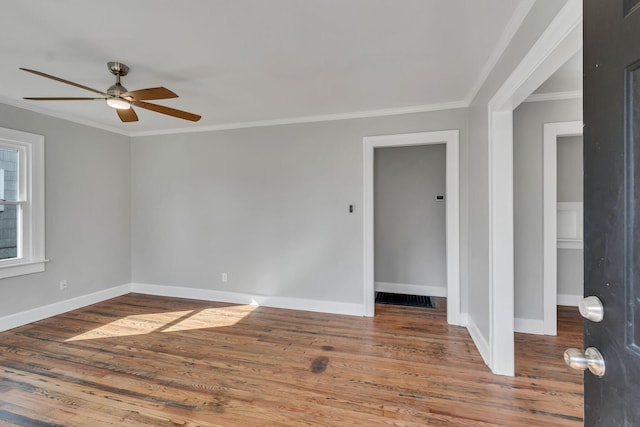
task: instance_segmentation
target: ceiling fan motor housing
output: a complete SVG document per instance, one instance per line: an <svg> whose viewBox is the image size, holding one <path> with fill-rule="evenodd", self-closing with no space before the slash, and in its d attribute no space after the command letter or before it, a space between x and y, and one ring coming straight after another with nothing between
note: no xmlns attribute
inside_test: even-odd
<svg viewBox="0 0 640 427"><path fill-rule="evenodd" d="M107 94L113 97L120 97L120 96L128 91L125 87L118 82L107 89Z"/></svg>

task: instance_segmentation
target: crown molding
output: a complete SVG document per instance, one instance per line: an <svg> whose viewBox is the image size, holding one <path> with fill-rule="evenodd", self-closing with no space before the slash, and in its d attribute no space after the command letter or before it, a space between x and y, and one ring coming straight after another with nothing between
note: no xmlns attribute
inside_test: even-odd
<svg viewBox="0 0 640 427"><path fill-rule="evenodd" d="M0 103L8 105L45 115L92 127L130 137L150 136L228 130L259 127L308 123L367 118L400 115L468 108L469 104L464 101L457 101L442 103L404 107L331 114L306 116L268 120L232 123L184 128L176 128L156 130L132 132L88 120L80 119L71 115L57 113L29 104L2 97L0 97Z"/></svg>
<svg viewBox="0 0 640 427"><path fill-rule="evenodd" d="M131 132L125 131L116 127L106 125L92 121L78 118L72 115L62 113L58 113L24 102L2 97L0 97L0 103L26 110L52 117L61 119L75 123L111 132L126 136L131 136Z"/></svg>
<svg viewBox="0 0 640 427"><path fill-rule="evenodd" d="M418 113L466 108L470 105L462 100L453 102L397 108L364 111L299 117L269 120L247 122L243 122L187 128L169 129L154 131L131 132L130 137L150 136L187 133L216 131L260 127L330 121L378 117Z"/></svg>
<svg viewBox="0 0 640 427"><path fill-rule="evenodd" d="M577 99L581 99L583 96L583 90L577 90L575 91L552 92L548 93L535 93L526 98L523 102L532 102L553 101L564 100Z"/></svg>

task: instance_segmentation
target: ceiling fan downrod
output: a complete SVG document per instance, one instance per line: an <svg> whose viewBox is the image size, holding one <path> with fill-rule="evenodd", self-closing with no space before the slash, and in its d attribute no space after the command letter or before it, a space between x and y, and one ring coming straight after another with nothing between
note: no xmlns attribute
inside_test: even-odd
<svg viewBox="0 0 640 427"><path fill-rule="evenodd" d="M129 71L129 67L122 63L114 61L107 62L107 65L110 72L116 76L116 83L107 89L107 94L111 97L107 100L107 104L111 107L117 109L129 109L131 106L129 102L121 97L121 95L128 92L128 89L121 84L120 80L121 76L126 76Z"/></svg>

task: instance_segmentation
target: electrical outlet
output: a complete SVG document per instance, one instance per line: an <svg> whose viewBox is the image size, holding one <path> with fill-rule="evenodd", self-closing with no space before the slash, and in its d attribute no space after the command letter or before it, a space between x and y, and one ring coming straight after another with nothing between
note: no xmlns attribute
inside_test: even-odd
<svg viewBox="0 0 640 427"><path fill-rule="evenodd" d="M226 272L222 273L221 277L221 281L225 283L228 281L228 276Z"/></svg>
<svg viewBox="0 0 640 427"><path fill-rule="evenodd" d="M68 281L65 279L59 281L59 289L62 291L66 290L68 287Z"/></svg>

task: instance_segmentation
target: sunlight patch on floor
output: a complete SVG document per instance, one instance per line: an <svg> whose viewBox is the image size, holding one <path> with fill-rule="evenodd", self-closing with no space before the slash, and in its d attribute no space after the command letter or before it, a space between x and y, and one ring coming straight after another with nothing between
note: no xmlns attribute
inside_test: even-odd
<svg viewBox="0 0 640 427"><path fill-rule="evenodd" d="M178 322L163 329L162 332L172 332L199 329L232 326L239 322L257 308L257 306L251 305L242 305L240 306L232 306L220 308L212 308L203 310L196 313L179 322Z"/></svg>
<svg viewBox="0 0 640 427"><path fill-rule="evenodd" d="M239 322L256 309L257 305L240 305L207 309L130 315L68 339L65 341L73 341L141 335L157 332L171 332L232 326Z"/></svg>

